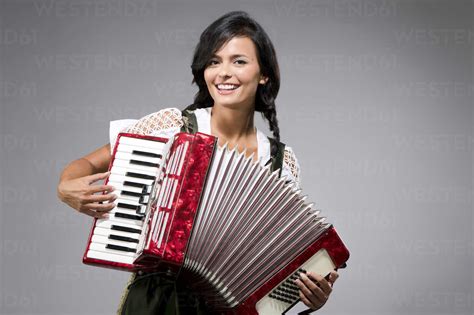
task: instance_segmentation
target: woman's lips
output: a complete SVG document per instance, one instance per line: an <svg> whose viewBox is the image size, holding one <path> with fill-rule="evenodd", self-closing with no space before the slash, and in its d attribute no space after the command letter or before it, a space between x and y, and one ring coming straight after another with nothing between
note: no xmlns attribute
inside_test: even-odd
<svg viewBox="0 0 474 315"><path fill-rule="evenodd" d="M232 94L235 90L239 88L240 85L234 84L217 84L215 85L217 89L217 90L220 95L227 95Z"/></svg>

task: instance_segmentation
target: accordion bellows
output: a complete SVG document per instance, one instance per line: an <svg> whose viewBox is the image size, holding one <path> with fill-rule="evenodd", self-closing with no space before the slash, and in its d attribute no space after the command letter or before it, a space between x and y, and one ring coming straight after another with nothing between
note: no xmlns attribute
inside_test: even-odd
<svg viewBox="0 0 474 315"><path fill-rule="evenodd" d="M269 166L263 166L251 156L226 147L218 147L215 137L198 133L194 135L180 133L169 141L165 139L127 134L119 134L110 167L112 180L114 172L121 174L118 193L117 207L111 211L110 219L95 220L83 262L128 270L168 270L174 273L182 272L191 280L189 285L217 309L232 309L242 313L279 314L298 300L298 290L293 282L298 272L310 270L325 275L331 270L341 267L347 261L349 253L332 226L295 186L271 171ZM127 243L123 234L110 238L106 236L118 234L110 228L115 225L121 233L128 227L134 226L136 233L134 241ZM143 185L142 195L136 195L131 200L123 182L137 186ZM134 184L134 175L139 177L144 175L151 182ZM144 141L161 143L160 150L153 144L147 149ZM131 160L129 168L122 170L127 163L117 161L124 158ZM128 155L120 154L124 149Z"/></svg>

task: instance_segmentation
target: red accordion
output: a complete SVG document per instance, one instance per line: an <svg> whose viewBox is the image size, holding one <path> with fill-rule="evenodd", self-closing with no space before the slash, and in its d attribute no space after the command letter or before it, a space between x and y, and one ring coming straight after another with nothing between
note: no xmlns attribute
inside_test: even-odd
<svg viewBox="0 0 474 315"><path fill-rule="evenodd" d="M107 219L95 219L83 259L84 263L131 271L166 271L172 274L183 273L193 280L191 286L217 309L236 311L240 314L280 314L299 301L298 289L293 282L300 272L311 271L323 275L344 265L350 254L333 228L294 186L250 157L226 147L219 147L214 136L199 133L193 134L179 133L170 139L122 133L118 136L109 168L111 174L107 180L108 184L114 186L117 197L115 208L111 210Z"/></svg>

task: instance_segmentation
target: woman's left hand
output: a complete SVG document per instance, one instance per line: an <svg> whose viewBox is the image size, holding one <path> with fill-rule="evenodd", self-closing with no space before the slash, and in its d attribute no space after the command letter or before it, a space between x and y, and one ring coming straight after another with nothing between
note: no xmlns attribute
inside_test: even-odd
<svg viewBox="0 0 474 315"><path fill-rule="evenodd" d="M299 295L302 302L312 310L316 310L322 307L326 302L328 298L332 291L332 287L334 283L339 276L336 271L331 271L328 277L329 280L327 280L322 276L312 272L300 273L300 279L296 280L295 282L300 289Z"/></svg>

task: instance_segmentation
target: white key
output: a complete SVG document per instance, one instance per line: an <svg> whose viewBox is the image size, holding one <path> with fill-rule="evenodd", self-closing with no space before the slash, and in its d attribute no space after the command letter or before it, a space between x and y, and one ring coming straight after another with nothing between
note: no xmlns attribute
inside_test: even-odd
<svg viewBox="0 0 474 315"><path fill-rule="evenodd" d="M154 176L156 176L157 173L159 168L157 167L145 166L136 164L132 164L129 160L125 160L115 159L113 163L112 169L115 167L121 167L125 168L128 172L133 172Z"/></svg>
<svg viewBox="0 0 474 315"><path fill-rule="evenodd" d="M128 161L133 160L137 160L145 162L154 163L160 165L161 163L161 159L159 158L154 157L150 157L143 155L135 154L127 152L116 152L115 157L115 159L126 160Z"/></svg>
<svg viewBox="0 0 474 315"><path fill-rule="evenodd" d="M128 242L118 240L110 239L108 237L100 235L93 235L91 239L91 243L105 244L109 244L121 246L133 249L137 249L138 245L138 243Z"/></svg>
<svg viewBox="0 0 474 315"><path fill-rule="evenodd" d="M124 185L123 182L110 181L109 179L108 185L114 186L113 187L117 190L122 190L139 193L144 193L145 190L145 193L148 189L144 185L145 189L142 187L137 187L129 185Z"/></svg>
<svg viewBox="0 0 474 315"><path fill-rule="evenodd" d="M135 259L134 257L125 256L113 253L109 253L92 250L89 250L86 255L86 257L91 258L103 260L113 262L128 264L133 264L133 263Z"/></svg>
<svg viewBox="0 0 474 315"><path fill-rule="evenodd" d="M143 139L128 137L120 137L119 144L123 144L132 146L137 147L141 147L148 148L159 151L162 151L165 145L166 144L162 142Z"/></svg>
<svg viewBox="0 0 474 315"><path fill-rule="evenodd" d="M154 180L150 179L144 179L136 177L128 176L124 175L126 174L125 170L123 173L121 168L119 169L113 169L111 170L116 172L111 174L109 177L109 181L116 182L122 182L128 181L145 185L150 186L153 184Z"/></svg>
<svg viewBox="0 0 474 315"><path fill-rule="evenodd" d="M108 237L108 236L112 234L115 235L137 239L139 238L140 234L121 231L103 228L101 227L96 227L94 230L93 234L96 235L100 235Z"/></svg>
<svg viewBox="0 0 474 315"><path fill-rule="evenodd" d="M113 249L106 248L106 246L105 244L95 243L90 243L89 250L94 250L102 252L107 253L118 255L131 257L135 257L135 253L131 252L129 252Z"/></svg>

